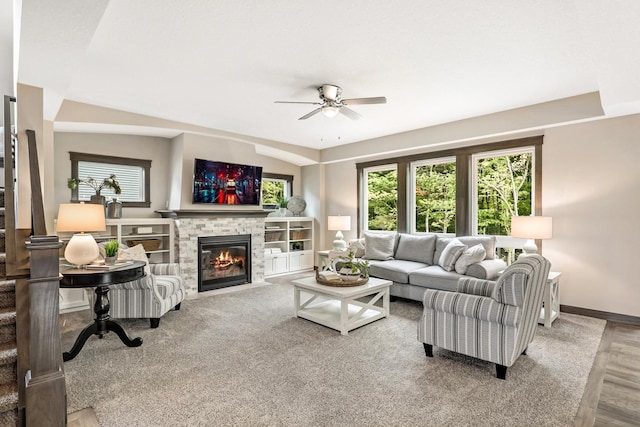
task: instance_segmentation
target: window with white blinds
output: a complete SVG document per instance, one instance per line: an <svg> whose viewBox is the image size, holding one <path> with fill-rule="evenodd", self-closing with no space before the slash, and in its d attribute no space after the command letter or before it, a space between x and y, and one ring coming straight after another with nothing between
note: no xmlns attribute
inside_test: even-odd
<svg viewBox="0 0 640 427"><path fill-rule="evenodd" d="M93 178L98 185L106 178L113 174L116 176L116 180L119 184L121 189L121 194L116 195L112 188L103 188L100 193L109 200L116 196L120 201L141 202L145 200L144 188L145 184L145 169L139 166L121 165L94 162L80 161L78 164L78 178L83 181ZM78 200L89 200L91 196L96 194L96 190L85 184L78 185Z"/></svg>
<svg viewBox="0 0 640 427"><path fill-rule="evenodd" d="M138 159L70 152L71 167L72 171L71 177L83 181L78 184L77 188L72 190L72 201L88 201L92 195L96 195L96 189L85 183L90 178L94 178L96 187L113 174L121 189L121 194L116 195L111 188L102 188L100 194L108 200L115 197L122 201L124 207L150 207L150 173L151 161Z"/></svg>

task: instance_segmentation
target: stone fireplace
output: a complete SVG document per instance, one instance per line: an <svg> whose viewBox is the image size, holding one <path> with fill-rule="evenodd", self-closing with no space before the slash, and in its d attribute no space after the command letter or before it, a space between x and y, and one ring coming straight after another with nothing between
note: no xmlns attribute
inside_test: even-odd
<svg viewBox="0 0 640 427"><path fill-rule="evenodd" d="M198 291L202 292L251 282L251 235L246 234L242 235L198 237L198 258L199 262L198 277Z"/></svg>
<svg viewBox="0 0 640 427"><path fill-rule="evenodd" d="M247 276L243 283L255 283L264 281L264 235L265 217L269 213L261 210L231 211L174 211L177 216L175 223L177 259L180 265L181 273L185 281L185 288L188 296L198 293L199 289L199 264L203 261L199 252L199 239L215 236L248 236L249 243L247 247L249 261L246 266Z"/></svg>

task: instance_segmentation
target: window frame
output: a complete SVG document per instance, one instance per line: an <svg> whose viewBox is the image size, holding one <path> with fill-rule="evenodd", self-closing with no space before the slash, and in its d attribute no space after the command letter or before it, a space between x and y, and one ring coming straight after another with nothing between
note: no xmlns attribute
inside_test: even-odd
<svg viewBox="0 0 640 427"><path fill-rule="evenodd" d="M400 164L396 163L387 163L384 164L373 166L362 169L360 180L361 182L359 194L359 199L365 204L359 209L358 222L358 235L362 232L369 231L368 226L368 173L372 172L387 171L395 170L398 183L398 198L397 202L398 206L398 217L396 220L396 233L400 227L400 202L401 198L399 181L400 183ZM359 202L357 206L361 206ZM379 230L371 230L374 231L381 231Z"/></svg>
<svg viewBox="0 0 640 427"><path fill-rule="evenodd" d="M532 175L531 208L531 212L536 212L536 181L535 176L536 154L536 150L534 146L526 146L524 147L514 148L475 153L471 155L470 160L471 181L470 194L470 208L471 230L472 235L478 235L478 170L477 161L482 159L521 154L532 154L531 169ZM515 238L510 236L495 235L497 242L497 247L502 248L510 248L521 249L526 239Z"/></svg>
<svg viewBox="0 0 640 427"><path fill-rule="evenodd" d="M71 164L71 178L78 179L78 162L90 162L142 167L144 171L144 200L135 202L131 201L122 201L122 207L148 208L151 206L150 195L150 170L152 161L148 160L104 155L85 153L73 152L69 152ZM81 202L78 198L79 193L78 188L71 190L71 202Z"/></svg>
<svg viewBox="0 0 640 427"><path fill-rule="evenodd" d="M457 169L457 160L455 156L447 156L449 157L432 158L413 161L409 163L409 175L407 199L407 210L408 214L407 223L409 232L413 234L435 234L445 236L452 236L455 235L451 233L431 232L422 232L416 231L417 226L416 221L416 170L418 167L432 165L448 163L456 163L456 171Z"/></svg>
<svg viewBox="0 0 640 427"><path fill-rule="evenodd" d="M472 235L470 205L471 190L469 182L471 175L470 157L476 153L526 147L533 147L534 153L534 160L532 186L534 190L535 210L535 215L542 215L542 155L543 135L534 136L455 148L391 158L375 160L356 164L358 183L358 236L363 230L363 225L366 220L366 212L363 213L364 195L362 191L364 180L363 173L364 169L377 166L393 164L398 164L398 232L408 233L410 229L408 225L410 220L411 210L415 210L414 206L408 204L409 185L407 177L409 173L409 164L414 161L455 156L456 160L456 236L463 236ZM536 242L540 249L542 242Z"/></svg>
<svg viewBox="0 0 640 427"><path fill-rule="evenodd" d="M293 183L294 177L293 175L279 174L275 173L263 172L262 175L262 180L280 181L285 183L284 192L284 198L289 199L293 194ZM274 210L278 208L278 204L266 204L262 204L263 209ZM262 190L262 182L261 184L261 192ZM261 195L261 201L262 199L262 193Z"/></svg>

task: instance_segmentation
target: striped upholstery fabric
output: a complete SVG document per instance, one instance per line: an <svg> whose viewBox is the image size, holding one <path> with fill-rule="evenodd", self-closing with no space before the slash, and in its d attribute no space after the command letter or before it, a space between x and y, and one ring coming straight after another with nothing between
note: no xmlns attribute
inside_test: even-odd
<svg viewBox="0 0 640 427"><path fill-rule="evenodd" d="M159 318L178 304L182 302L185 296L184 282L179 272L179 267L177 263L164 263L160 264L150 264L152 274L141 279L129 282L109 286L110 313L111 318ZM89 292L92 306L94 304L95 292Z"/></svg>
<svg viewBox="0 0 640 427"><path fill-rule="evenodd" d="M418 324L418 341L509 367L527 347L534 337L550 266L546 259L538 255L533 255L520 258L505 270L503 274L497 282L491 282L469 278L462 278L458 283L458 292L437 291L428 289L424 295L424 313Z"/></svg>

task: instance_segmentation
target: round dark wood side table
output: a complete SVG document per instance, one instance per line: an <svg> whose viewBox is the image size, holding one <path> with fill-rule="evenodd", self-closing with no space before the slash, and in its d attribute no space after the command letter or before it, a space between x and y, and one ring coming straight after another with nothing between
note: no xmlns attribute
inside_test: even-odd
<svg viewBox="0 0 640 427"><path fill-rule="evenodd" d="M142 345L142 337L130 339L120 324L110 320L109 312L110 304L108 296L109 286L138 279L145 277L144 268L146 263L142 261L132 261L131 263L109 270L78 268L73 267L69 268L60 267L60 272L63 276L60 283L61 288L80 288L95 287L96 298L94 306L94 322L83 329L70 351L62 353L64 362L71 360L77 356L90 336L95 335L101 338L110 331L115 332L124 344L130 347L137 347Z"/></svg>

